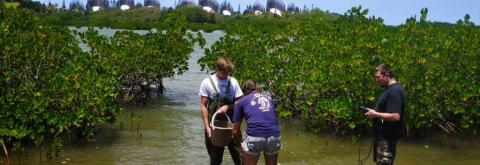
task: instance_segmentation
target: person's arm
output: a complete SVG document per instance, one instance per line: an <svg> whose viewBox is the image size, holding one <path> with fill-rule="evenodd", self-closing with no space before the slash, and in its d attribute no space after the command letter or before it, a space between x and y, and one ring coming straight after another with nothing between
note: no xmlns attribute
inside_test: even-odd
<svg viewBox="0 0 480 165"><path fill-rule="evenodd" d="M400 115L402 103L402 98L401 100L400 92L396 91L389 93L386 108L386 112L376 112L375 110L371 109L368 108L369 111L365 114L367 117L372 119L374 118L378 118L387 121L395 122L400 120Z"/></svg>
<svg viewBox="0 0 480 165"><path fill-rule="evenodd" d="M243 97L243 93L239 87L238 85L238 84L234 83L236 84L231 84L234 85L238 86L238 87L235 87L235 92L236 90L234 101L234 103L225 105L221 107L216 111L219 113L227 113L225 112L230 111L231 114L231 111L235 111L234 110L235 103Z"/></svg>
<svg viewBox="0 0 480 165"><path fill-rule="evenodd" d="M234 109L235 109L233 118L234 124L232 131L233 141L234 139L235 148L239 151L240 155L243 151L242 150L241 143L242 139L241 130L241 125L243 118L243 107L241 101L236 101Z"/></svg>
<svg viewBox="0 0 480 165"><path fill-rule="evenodd" d="M240 131L242 120L237 120L239 121L235 121L234 124L232 131L233 139L234 139L234 143L237 148L241 148L241 143L242 139L241 130Z"/></svg>
<svg viewBox="0 0 480 165"><path fill-rule="evenodd" d="M386 112L376 112L375 110L371 109L368 108L369 111L365 114L367 117L373 119L373 118L377 118L381 119L385 121L395 122L400 120L400 116L403 99L401 89L396 88L389 92L386 104Z"/></svg>
<svg viewBox="0 0 480 165"><path fill-rule="evenodd" d="M228 104L224 105L217 110L218 113L223 114L227 112L228 111L233 111L233 109L234 103L230 104Z"/></svg>
<svg viewBox="0 0 480 165"><path fill-rule="evenodd" d="M400 119L400 114L398 113L390 113L386 112L384 113L380 112L376 112L375 110L368 108L369 111L365 113L366 116L371 119L377 118L382 119L385 121L389 121L393 122L401 120Z"/></svg>
<svg viewBox="0 0 480 165"><path fill-rule="evenodd" d="M204 96L201 96L201 117L202 117L205 129L206 133L207 131L208 137L211 137L211 130L209 126L207 105L208 101L208 98Z"/></svg>

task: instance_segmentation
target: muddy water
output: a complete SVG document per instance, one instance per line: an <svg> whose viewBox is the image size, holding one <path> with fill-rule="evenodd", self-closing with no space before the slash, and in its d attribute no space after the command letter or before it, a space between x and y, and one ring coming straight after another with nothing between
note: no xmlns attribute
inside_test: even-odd
<svg viewBox="0 0 480 165"><path fill-rule="evenodd" d="M42 152L37 148L31 148L25 152L12 154L11 164L73 164L77 165L90 164L108 165L117 164L208 164L208 158L204 143L202 122L200 118L198 88L202 78L208 76L205 72L201 72L200 68L196 62L203 54L203 49L196 47L189 62L190 66L189 71L173 79L165 80L166 92L162 97L154 97L147 106L140 107L130 106L126 108L127 116L131 113L139 114L143 117L139 120L132 120L124 114L120 114L116 123L112 125L105 125L99 128L100 133L96 138L96 142L84 143L65 143L59 156L51 161L42 156L46 154L45 147ZM365 138L354 144L350 136L346 137L316 136L302 130L301 121L287 121L281 120L282 141L283 147L279 154L279 164L357 164L359 156L363 158L367 155L370 144L369 138ZM396 164L443 164L447 165L458 164L480 164L480 141L478 137L458 137L454 138L440 136L419 140L401 140L398 144ZM223 32L216 31L212 33L204 33L208 46L223 36ZM224 159L224 164L233 164L226 149ZM100 33L113 34L114 30L105 29ZM373 164L370 156L365 164ZM5 163L4 157L0 157L0 165ZM259 164L263 164L262 157ZM146 31L138 31L142 34Z"/></svg>

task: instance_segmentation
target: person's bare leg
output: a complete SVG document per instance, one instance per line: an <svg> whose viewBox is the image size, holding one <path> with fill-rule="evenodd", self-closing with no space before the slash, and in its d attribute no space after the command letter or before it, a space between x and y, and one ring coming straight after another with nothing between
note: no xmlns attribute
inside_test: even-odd
<svg viewBox="0 0 480 165"><path fill-rule="evenodd" d="M247 153L245 153L242 155L243 159L243 165L256 165L259 159L259 156L261 155L254 156L256 155L251 155Z"/></svg>
<svg viewBox="0 0 480 165"><path fill-rule="evenodd" d="M269 155L265 154L264 153L265 161L265 165L277 165L277 162L278 154Z"/></svg>

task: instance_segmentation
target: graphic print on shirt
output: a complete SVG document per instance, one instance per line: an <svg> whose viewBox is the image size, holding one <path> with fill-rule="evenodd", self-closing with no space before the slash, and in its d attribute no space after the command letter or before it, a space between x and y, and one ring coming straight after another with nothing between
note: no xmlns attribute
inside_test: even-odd
<svg viewBox="0 0 480 165"><path fill-rule="evenodd" d="M218 84L219 82L218 86L220 90L220 96L223 97L228 97L228 96L230 92L231 91L227 91L228 83L228 81L219 81Z"/></svg>
<svg viewBox="0 0 480 165"><path fill-rule="evenodd" d="M231 96L232 90L232 86L228 87L230 82L228 81L230 80L220 80L216 79L215 86L216 87L213 87L211 82L209 85L212 89L215 88L220 92L218 93L217 93L219 98L226 98L230 100L232 99ZM229 88L229 90L226 89ZM211 91L214 92L214 90Z"/></svg>
<svg viewBox="0 0 480 165"><path fill-rule="evenodd" d="M265 96L261 94L254 94L254 98L251 101L251 105L254 106L257 104L261 105L259 109L263 112L268 112L270 109L270 98L267 96Z"/></svg>

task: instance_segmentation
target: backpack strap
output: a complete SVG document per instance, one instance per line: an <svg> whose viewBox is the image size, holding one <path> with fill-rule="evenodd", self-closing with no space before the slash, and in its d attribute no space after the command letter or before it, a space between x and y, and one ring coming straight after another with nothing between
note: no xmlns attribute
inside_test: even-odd
<svg viewBox="0 0 480 165"><path fill-rule="evenodd" d="M226 92L229 92L230 90L231 84L230 77L228 77L228 84L226 90Z"/></svg>
<svg viewBox="0 0 480 165"><path fill-rule="evenodd" d="M227 100L230 100L227 98L231 96L232 94L234 98L234 93L229 93L231 92L230 89L232 85L231 84L231 80L229 76L228 78L228 82L224 95L225 95ZM210 76L209 78L210 82L214 90L214 96L219 95L221 95L219 89L217 89L213 80ZM228 96L227 94L228 92Z"/></svg>
<svg viewBox="0 0 480 165"><path fill-rule="evenodd" d="M219 91L216 87L214 83L212 78L210 76L209 78L210 82L215 92L214 94L218 94L219 92Z"/></svg>

